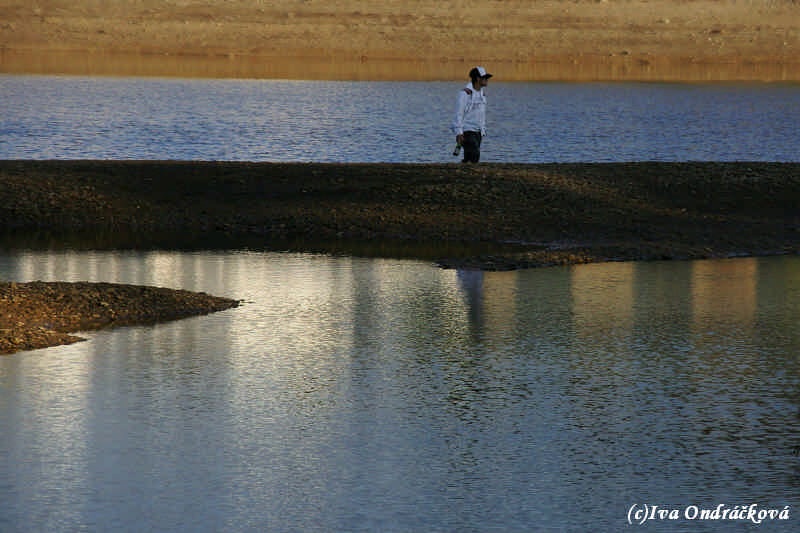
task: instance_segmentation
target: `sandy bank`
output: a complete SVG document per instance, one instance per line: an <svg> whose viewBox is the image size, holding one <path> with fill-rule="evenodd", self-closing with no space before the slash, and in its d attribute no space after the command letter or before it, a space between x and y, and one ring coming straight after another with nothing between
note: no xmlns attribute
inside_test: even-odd
<svg viewBox="0 0 800 533"><path fill-rule="evenodd" d="M239 301L186 291L161 288L102 283L86 283L42 282L20 283L0 282L0 355L23 350L28 350L76 342L83 339L70 333L111 327L149 324L215 312L238 306Z"/></svg>
<svg viewBox="0 0 800 533"><path fill-rule="evenodd" d="M671 81L749 80L800 80L800 7L795 0L760 2L736 0L549 0L531 2L525 0L378 2L307 0L199 2L142 0L135 2L42 0L4 2L0 9L0 72L316 79L464 79L472 64L487 64L500 80L648 80Z"/></svg>

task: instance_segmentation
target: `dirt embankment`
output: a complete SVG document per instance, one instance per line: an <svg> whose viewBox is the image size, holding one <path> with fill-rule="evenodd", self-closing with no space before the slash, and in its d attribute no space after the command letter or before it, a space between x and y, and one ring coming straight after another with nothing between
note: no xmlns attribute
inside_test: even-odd
<svg viewBox="0 0 800 533"><path fill-rule="evenodd" d="M179 0L141 0L133 3L90 0L11 0L0 5L0 72L320 79L464 79L473 64L485 64L502 80L657 80L680 81L738 80L800 80L800 4L795 0L522 0L377 2L313 0L195 2Z"/></svg>

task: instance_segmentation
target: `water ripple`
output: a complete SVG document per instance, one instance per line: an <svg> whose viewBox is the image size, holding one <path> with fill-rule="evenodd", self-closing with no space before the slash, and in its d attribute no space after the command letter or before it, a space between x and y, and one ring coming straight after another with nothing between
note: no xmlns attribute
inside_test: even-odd
<svg viewBox="0 0 800 533"><path fill-rule="evenodd" d="M448 130L459 83L427 82L344 82L253 80L196 80L135 78L97 78L0 75L0 159L158 159L339 162L452 162L453 134ZM489 88L488 135L484 142L484 161L516 162L744 160L759 161L797 161L800 142L800 86L789 84L629 84L505 83L492 81Z"/></svg>

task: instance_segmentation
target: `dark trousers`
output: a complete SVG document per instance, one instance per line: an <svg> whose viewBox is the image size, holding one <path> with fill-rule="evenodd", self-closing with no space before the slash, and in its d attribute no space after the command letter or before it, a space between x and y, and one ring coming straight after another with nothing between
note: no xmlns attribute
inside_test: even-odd
<svg viewBox="0 0 800 533"><path fill-rule="evenodd" d="M466 163L470 162L475 163L479 162L480 156L480 148L482 137L481 132L469 131L465 131L462 145L464 150L464 155L463 162Z"/></svg>

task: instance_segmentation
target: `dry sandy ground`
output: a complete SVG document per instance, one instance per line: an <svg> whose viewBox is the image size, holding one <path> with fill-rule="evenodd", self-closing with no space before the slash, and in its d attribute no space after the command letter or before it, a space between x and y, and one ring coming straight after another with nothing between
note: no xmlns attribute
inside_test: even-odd
<svg viewBox="0 0 800 533"><path fill-rule="evenodd" d="M320 79L463 79L473 64L484 64L502 80L663 80L686 81L719 80L800 80L800 0L466 0L357 1L303 0L143 0L131 1L85 0L7 0L0 4L0 72L10 72Z"/></svg>

